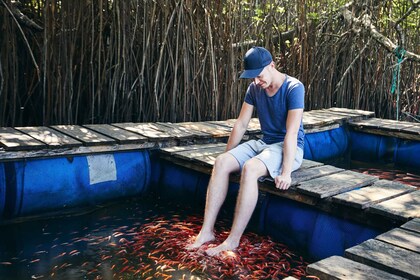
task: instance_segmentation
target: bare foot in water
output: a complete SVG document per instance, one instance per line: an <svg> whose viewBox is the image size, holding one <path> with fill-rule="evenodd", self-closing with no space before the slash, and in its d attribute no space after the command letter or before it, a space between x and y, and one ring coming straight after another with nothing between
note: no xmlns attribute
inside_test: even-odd
<svg viewBox="0 0 420 280"><path fill-rule="evenodd" d="M192 250L198 248L205 243L209 242L214 240L215 238L214 234L203 234L200 232L195 238L194 242L192 243L187 245L186 248L188 250Z"/></svg>
<svg viewBox="0 0 420 280"><path fill-rule="evenodd" d="M217 246L206 250L206 254L210 256L215 256L224 251L227 251L232 250L237 248L239 244L232 244L228 242L225 240L224 242Z"/></svg>

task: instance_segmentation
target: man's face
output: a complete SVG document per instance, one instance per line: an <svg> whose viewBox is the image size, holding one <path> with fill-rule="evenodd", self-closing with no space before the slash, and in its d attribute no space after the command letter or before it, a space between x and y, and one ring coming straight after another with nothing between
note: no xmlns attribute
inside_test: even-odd
<svg viewBox="0 0 420 280"><path fill-rule="evenodd" d="M254 78L254 83L260 87L264 89L268 88L270 86L271 82L270 68L269 70L270 64L263 69L263 70L258 76Z"/></svg>

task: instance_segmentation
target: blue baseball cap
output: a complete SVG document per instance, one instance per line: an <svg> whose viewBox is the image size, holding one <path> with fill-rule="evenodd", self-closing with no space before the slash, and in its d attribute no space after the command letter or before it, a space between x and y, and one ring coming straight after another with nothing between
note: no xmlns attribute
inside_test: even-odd
<svg viewBox="0 0 420 280"><path fill-rule="evenodd" d="M240 76L240 78L254 78L260 74L264 68L268 65L273 61L272 56L268 50L262 47L253 47L247 51L244 57L244 67L245 69Z"/></svg>

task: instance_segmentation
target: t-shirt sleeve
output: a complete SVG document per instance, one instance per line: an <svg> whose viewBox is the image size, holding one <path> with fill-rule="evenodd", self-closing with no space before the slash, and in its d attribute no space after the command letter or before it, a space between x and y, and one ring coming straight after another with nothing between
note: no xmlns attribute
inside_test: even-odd
<svg viewBox="0 0 420 280"><path fill-rule="evenodd" d="M250 84L247 89L244 101L249 104L255 106L255 95L252 93L256 92L253 90L253 88L252 84Z"/></svg>
<svg viewBox="0 0 420 280"><path fill-rule="evenodd" d="M288 93L288 110L299 109L304 109L304 95L305 91L304 87L302 83L298 82L292 87Z"/></svg>

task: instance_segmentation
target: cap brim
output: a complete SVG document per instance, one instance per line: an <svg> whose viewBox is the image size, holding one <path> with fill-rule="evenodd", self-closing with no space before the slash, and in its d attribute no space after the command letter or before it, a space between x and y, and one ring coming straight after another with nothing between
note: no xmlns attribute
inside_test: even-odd
<svg viewBox="0 0 420 280"><path fill-rule="evenodd" d="M240 76L240 78L254 78L256 77L261 73L265 66L264 67L256 69L254 69L244 70Z"/></svg>

